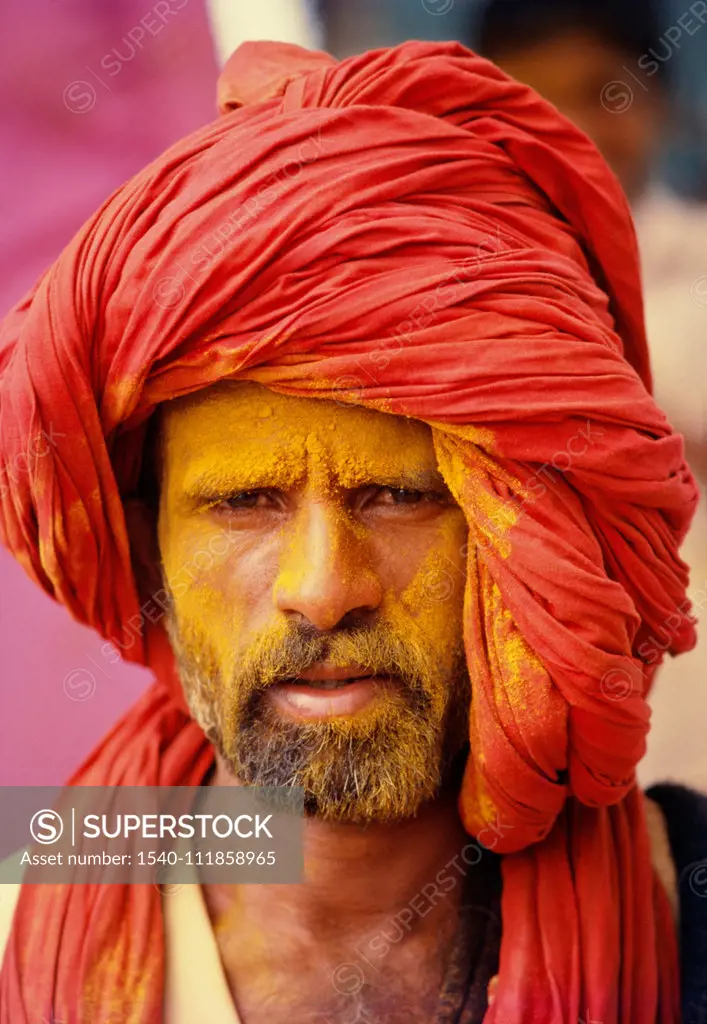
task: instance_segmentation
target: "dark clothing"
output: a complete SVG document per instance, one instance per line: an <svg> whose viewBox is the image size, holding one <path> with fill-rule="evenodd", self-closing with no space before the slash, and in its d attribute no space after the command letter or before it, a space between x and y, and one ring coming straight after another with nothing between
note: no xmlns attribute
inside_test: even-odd
<svg viewBox="0 0 707 1024"><path fill-rule="evenodd" d="M707 1024L707 796L677 784L660 784L645 793L660 806L666 820L672 855L678 878L680 926L679 935L683 1024ZM498 970L501 935L501 858L485 850L478 864L468 868L463 882L462 915L455 945L441 993L435 1020L436 1024L481 1024L487 1009L488 983Z"/></svg>
<svg viewBox="0 0 707 1024"><path fill-rule="evenodd" d="M662 784L650 788L645 794L659 804L666 820L672 854L678 878L680 924L679 935L683 1024L707 1024L707 796L682 786L673 784Z"/></svg>

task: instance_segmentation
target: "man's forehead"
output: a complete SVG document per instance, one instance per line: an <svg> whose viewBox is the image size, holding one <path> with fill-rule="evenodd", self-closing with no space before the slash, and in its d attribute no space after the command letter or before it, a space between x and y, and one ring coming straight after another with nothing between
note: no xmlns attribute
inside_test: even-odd
<svg viewBox="0 0 707 1024"><path fill-rule="evenodd" d="M355 406L344 405L325 399L284 395L255 382L224 382L165 405L162 411L162 445L165 467L170 476L178 476L183 489L198 491L218 480L241 487L290 486L312 476L333 477L343 487L357 487L371 480L401 486L435 486L444 484L437 470L431 429L421 421Z"/></svg>

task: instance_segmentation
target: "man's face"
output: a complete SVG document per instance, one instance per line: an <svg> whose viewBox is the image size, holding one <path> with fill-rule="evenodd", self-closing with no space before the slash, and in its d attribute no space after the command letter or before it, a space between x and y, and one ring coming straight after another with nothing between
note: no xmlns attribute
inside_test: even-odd
<svg viewBox="0 0 707 1024"><path fill-rule="evenodd" d="M656 79L649 79L636 65L636 60L609 46L593 33L578 29L549 37L524 49L496 55L494 59L508 74L533 88L585 132L595 143L619 179L629 199L636 200L647 182L656 138L660 132L663 109L662 90ZM627 72L626 67L635 71L641 85Z"/></svg>
<svg viewBox="0 0 707 1024"><path fill-rule="evenodd" d="M467 523L438 473L430 428L417 421L319 399L282 396L254 383L228 382L165 405L160 426L161 480L158 537L165 586L172 598L167 624L190 708L234 777L248 785L304 786L307 811L332 820L390 820L409 816L437 793L451 763L465 743L470 686L461 636Z"/></svg>

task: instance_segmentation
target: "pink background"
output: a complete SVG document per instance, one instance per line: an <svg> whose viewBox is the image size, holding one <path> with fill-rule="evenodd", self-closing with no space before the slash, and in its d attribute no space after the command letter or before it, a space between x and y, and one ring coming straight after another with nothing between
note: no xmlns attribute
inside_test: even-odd
<svg viewBox="0 0 707 1024"><path fill-rule="evenodd" d="M215 117L216 62L202 0L23 0L1 0L0 33L4 51L0 63L0 151L5 159L0 182L0 218L4 243L0 249L0 316L17 302L85 220L115 188L179 138ZM150 678L146 671L108 662L100 653L101 639L71 621L66 612L43 594L0 547L0 784L61 784L122 711L138 696Z"/></svg>

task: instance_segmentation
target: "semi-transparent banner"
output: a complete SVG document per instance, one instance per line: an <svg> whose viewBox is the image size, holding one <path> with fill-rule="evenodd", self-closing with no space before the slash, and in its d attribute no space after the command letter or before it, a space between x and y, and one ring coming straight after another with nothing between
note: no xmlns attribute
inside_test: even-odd
<svg viewBox="0 0 707 1024"><path fill-rule="evenodd" d="M219 787L0 787L0 883L138 884L229 883L300 883L303 866L302 838L303 796L302 789L229 786Z"/></svg>

